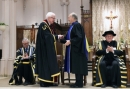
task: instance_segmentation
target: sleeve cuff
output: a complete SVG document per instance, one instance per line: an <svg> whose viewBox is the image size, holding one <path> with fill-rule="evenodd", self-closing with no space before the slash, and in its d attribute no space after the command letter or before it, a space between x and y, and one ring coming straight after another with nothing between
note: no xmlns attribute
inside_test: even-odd
<svg viewBox="0 0 130 89"><path fill-rule="evenodd" d="M108 52L106 48L106 53L109 53L109 50Z"/></svg>

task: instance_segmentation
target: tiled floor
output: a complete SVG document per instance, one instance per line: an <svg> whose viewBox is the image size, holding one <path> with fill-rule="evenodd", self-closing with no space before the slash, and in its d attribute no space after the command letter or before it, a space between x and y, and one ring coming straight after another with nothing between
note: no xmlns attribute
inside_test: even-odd
<svg viewBox="0 0 130 89"><path fill-rule="evenodd" d="M8 82L10 78L8 77L0 77L0 89L30 89L28 88L33 89L38 89L43 87L39 87L39 84L25 86L21 85L17 86L15 85L9 85ZM91 86L92 80L92 74L90 71L87 77L87 82L89 83L85 84L87 85L83 87L85 88L90 89L100 89L100 87L97 87ZM67 89L69 88L70 89L68 85L63 85L61 84L57 87L48 87L50 88L57 89L58 87L58 89L62 88ZM114 89L111 87L106 87L106 89ZM73 78L74 78L74 76L72 73L70 77ZM75 81L71 81L72 83ZM67 76L67 74L64 75ZM129 89L130 89L130 88L126 88ZM45 87L44 89L46 89ZM67 81L66 80L66 82L67 82ZM118 87L118 89L119 89L119 88Z"/></svg>

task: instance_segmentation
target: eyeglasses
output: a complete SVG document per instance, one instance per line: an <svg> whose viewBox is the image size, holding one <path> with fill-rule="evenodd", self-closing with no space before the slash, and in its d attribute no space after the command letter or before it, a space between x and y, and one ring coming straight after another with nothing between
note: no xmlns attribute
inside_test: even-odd
<svg viewBox="0 0 130 89"><path fill-rule="evenodd" d="M56 19L57 18L51 17L52 19Z"/></svg>

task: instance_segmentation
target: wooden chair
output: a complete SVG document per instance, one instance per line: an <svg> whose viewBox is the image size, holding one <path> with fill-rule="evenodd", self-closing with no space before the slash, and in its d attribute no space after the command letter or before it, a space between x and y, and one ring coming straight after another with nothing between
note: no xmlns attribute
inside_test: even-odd
<svg viewBox="0 0 130 89"><path fill-rule="evenodd" d="M59 77L58 75L58 84L60 84L60 77L61 75L61 80L62 78L62 70L61 72L63 63L62 59L62 55L57 55L57 58L58 64L61 74Z"/></svg>
<svg viewBox="0 0 130 89"><path fill-rule="evenodd" d="M125 50L124 48L125 52L125 56L126 60L125 59L127 71L127 87L130 87L130 62L128 54L128 45L129 44L125 43Z"/></svg>
<svg viewBox="0 0 130 89"><path fill-rule="evenodd" d="M65 81L68 81L67 85L68 84L70 84L70 81L75 81L75 79L71 79L70 77L70 73L68 73L68 78L65 78L64 75L64 66L63 64L60 68L61 74L61 79L62 85L65 85ZM87 77L85 75L83 79L84 81L84 87L86 85L87 81Z"/></svg>
<svg viewBox="0 0 130 89"><path fill-rule="evenodd" d="M128 54L128 44L126 42L123 49L124 55L124 61L126 65L127 71L127 87L130 87L130 62ZM94 82L93 79L93 74L96 62L96 53L97 45L94 45L93 54L94 54L92 58L92 87L94 85L93 82Z"/></svg>

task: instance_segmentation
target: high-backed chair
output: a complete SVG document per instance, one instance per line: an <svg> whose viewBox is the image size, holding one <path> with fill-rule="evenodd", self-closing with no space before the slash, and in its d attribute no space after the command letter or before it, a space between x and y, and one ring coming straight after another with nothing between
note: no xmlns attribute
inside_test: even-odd
<svg viewBox="0 0 130 89"><path fill-rule="evenodd" d="M126 42L123 48L122 47L124 54L123 58L126 65L127 71L127 87L130 87L130 62L128 54L128 44ZM94 78L93 74L96 62L97 56L96 55L97 45L94 45L93 54L94 54L92 58L92 87L94 84Z"/></svg>

